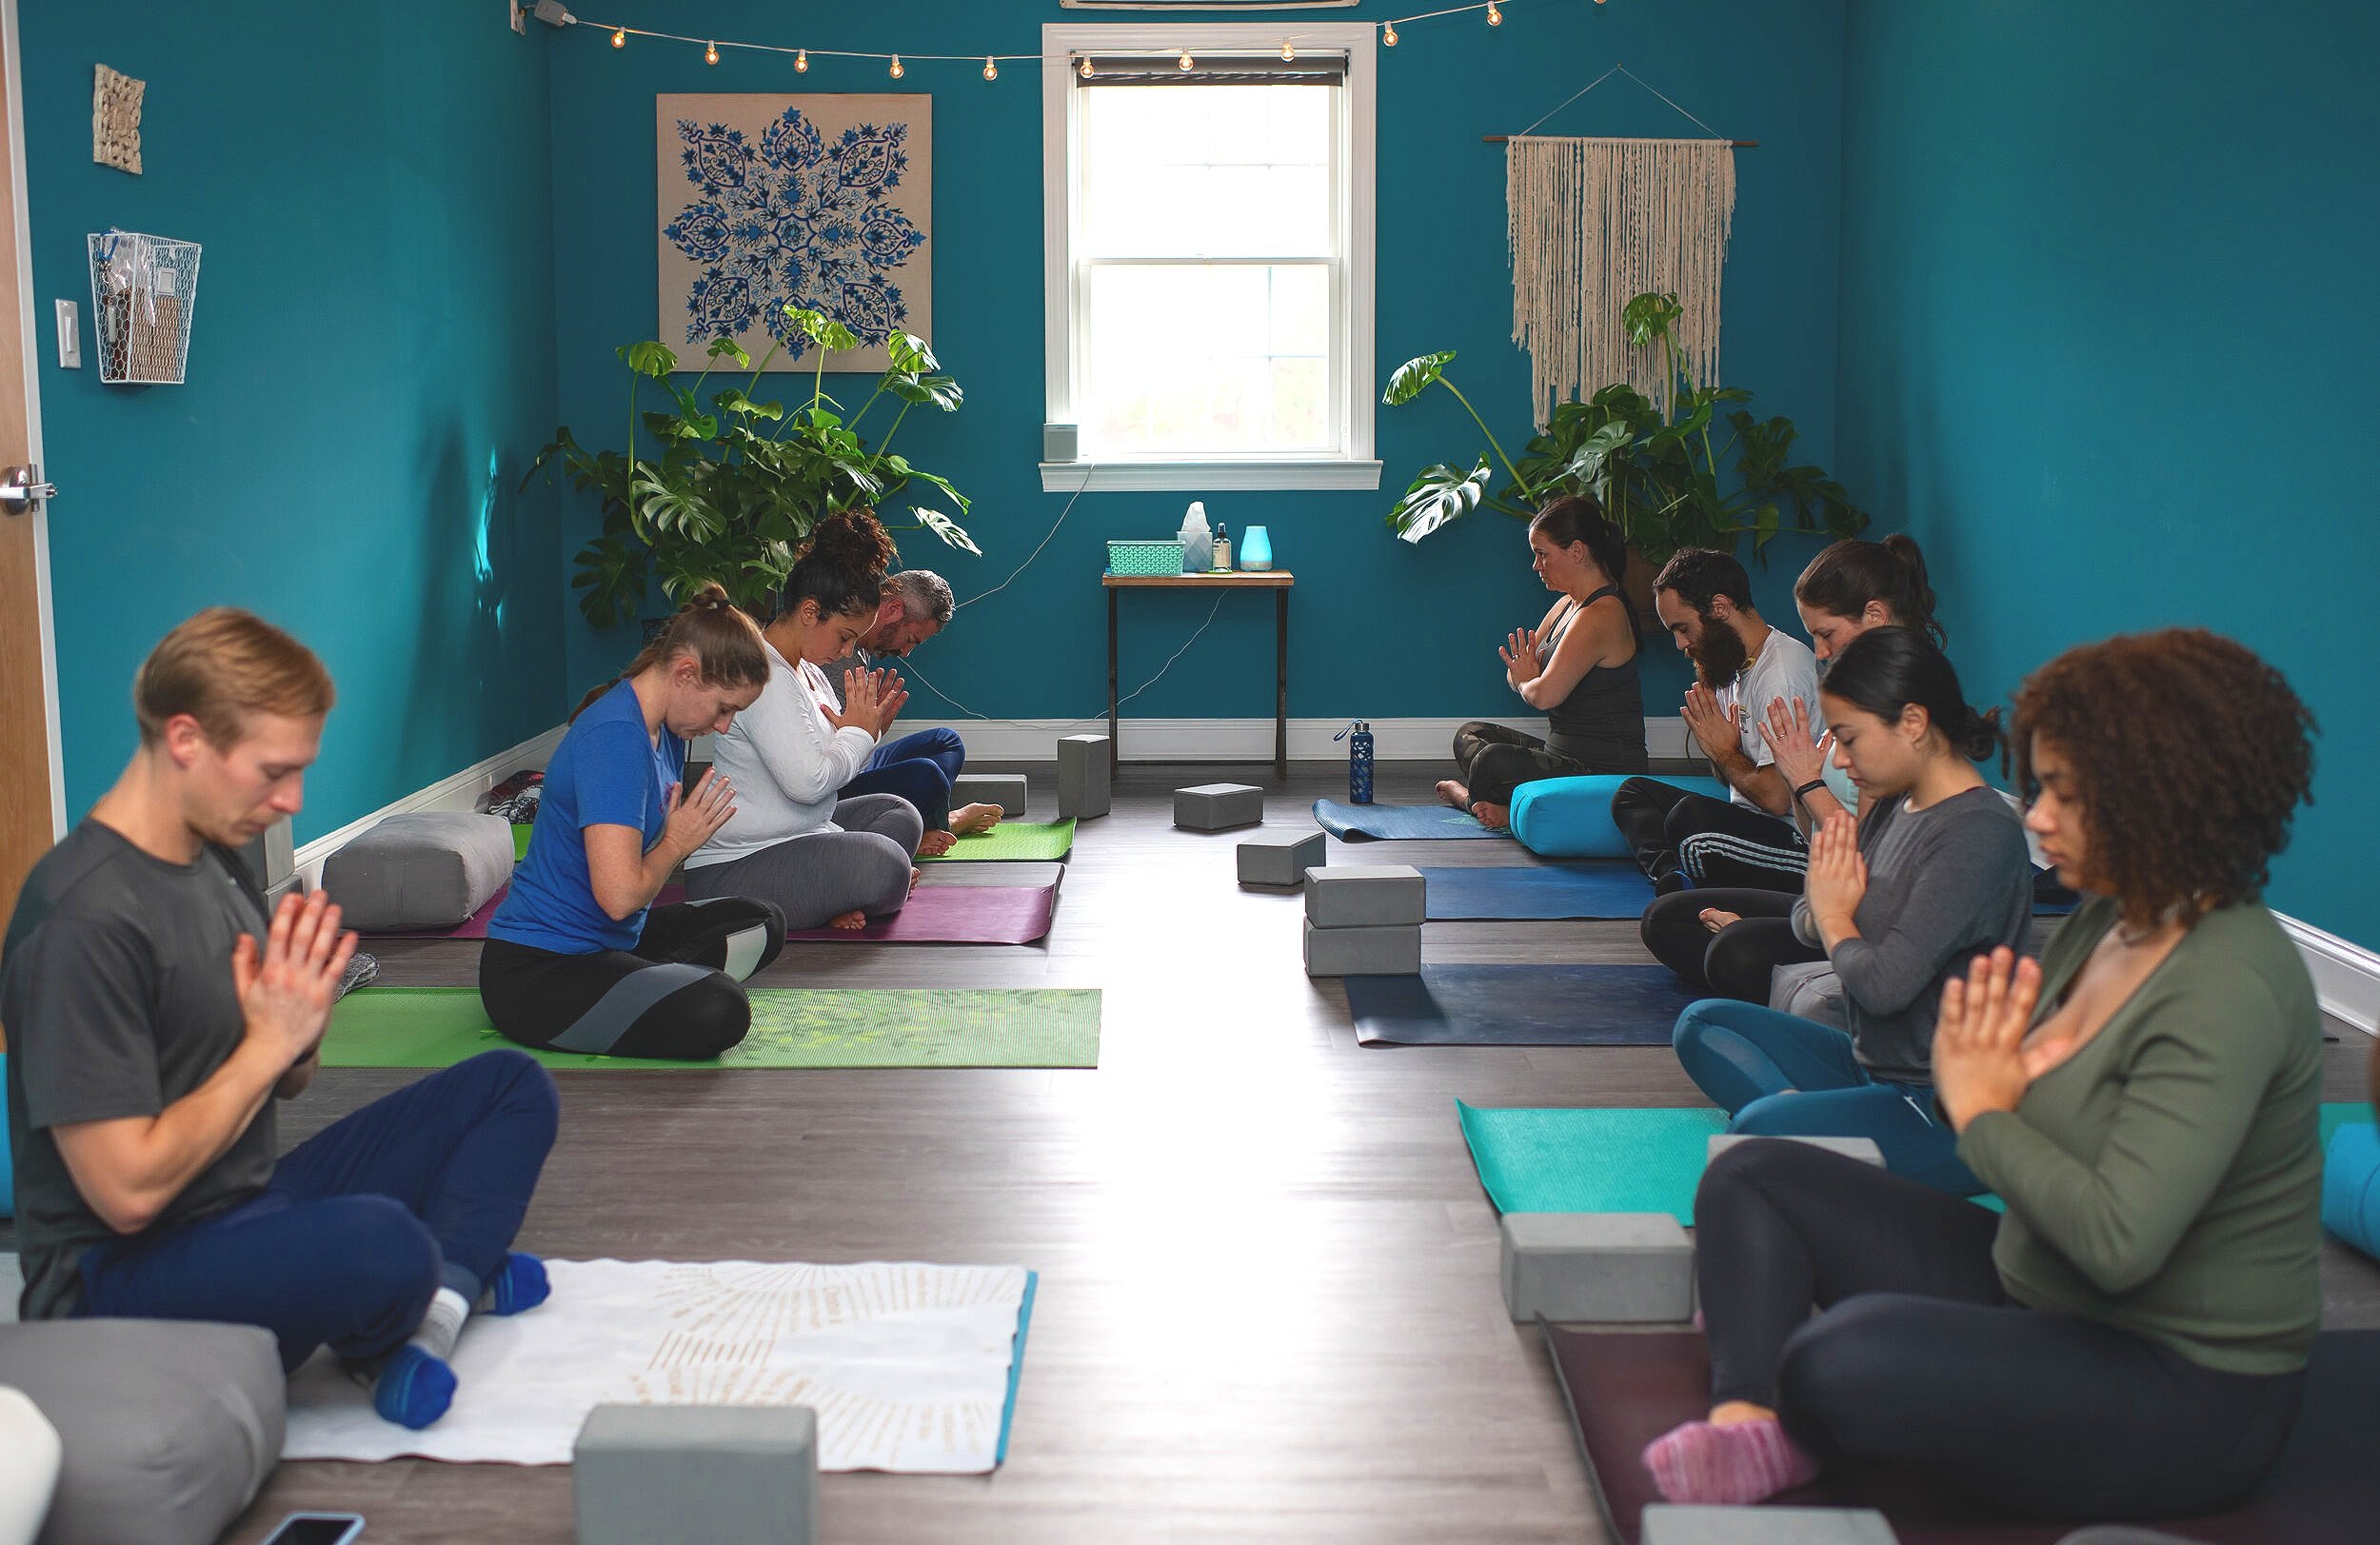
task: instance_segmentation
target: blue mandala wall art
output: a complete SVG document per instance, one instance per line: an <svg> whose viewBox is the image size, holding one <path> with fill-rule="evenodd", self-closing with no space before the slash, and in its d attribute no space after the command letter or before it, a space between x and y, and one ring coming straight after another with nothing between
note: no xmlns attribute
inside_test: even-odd
<svg viewBox="0 0 2380 1545"><path fill-rule="evenodd" d="M657 128L660 216L659 337L688 360L718 336L735 337L757 362L777 345L770 370L811 370L807 341L787 326L782 309L788 302L825 312L852 329L866 347L833 358L835 370L879 372L889 364L883 341L902 330L931 341L930 228L930 95L740 94L659 95Z"/></svg>

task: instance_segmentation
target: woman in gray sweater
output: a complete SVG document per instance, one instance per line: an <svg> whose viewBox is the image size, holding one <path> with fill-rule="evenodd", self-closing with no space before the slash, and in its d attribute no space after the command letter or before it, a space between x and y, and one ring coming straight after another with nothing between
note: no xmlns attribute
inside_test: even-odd
<svg viewBox="0 0 2380 1545"><path fill-rule="evenodd" d="M1893 625L1865 632L1837 656L1819 694L1837 762L1860 789L1862 817L1835 813L1814 835L1806 894L1794 905L1793 927L1804 942L1826 953L1843 985L1850 1032L1732 999L1699 1000L1681 1015L1673 1040L1687 1073L1732 1116L1730 1131L1745 1135L1861 1137L1875 1139L1890 1169L1960 1195L1984 1189L1957 1158L1955 1137L1935 1116L1929 1071L1931 1041L1943 986L1976 954L2024 944L2031 915L2032 869L2019 820L1973 765L2002 744L1996 720L1969 708L1948 659L1919 632Z"/></svg>

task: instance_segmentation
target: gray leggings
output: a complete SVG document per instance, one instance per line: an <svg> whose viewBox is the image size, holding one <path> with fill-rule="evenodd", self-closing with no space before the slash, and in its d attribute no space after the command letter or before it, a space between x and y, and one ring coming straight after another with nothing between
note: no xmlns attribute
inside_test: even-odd
<svg viewBox="0 0 2380 1545"><path fill-rule="evenodd" d="M796 836L728 862L687 869L685 881L689 897L696 900L733 896L767 901L783 913L788 932L823 926L834 917L855 910L875 918L898 913L906 902L914 857L923 835L922 819L913 804L896 795L869 794L839 800L831 818L842 830Z"/></svg>

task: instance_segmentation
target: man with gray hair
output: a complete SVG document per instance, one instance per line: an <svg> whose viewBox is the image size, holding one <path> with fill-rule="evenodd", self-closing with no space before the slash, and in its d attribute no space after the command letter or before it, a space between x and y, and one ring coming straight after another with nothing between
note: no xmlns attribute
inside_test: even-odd
<svg viewBox="0 0 2380 1545"><path fill-rule="evenodd" d="M855 644L853 653L823 667L830 683L843 683L846 669L875 669L878 658L902 658L947 624L956 607L951 587L938 573L914 568L887 575L874 622ZM891 790L878 786L875 776L886 764L922 758L940 765L947 780L955 780L965 763L964 744L955 731L938 726L882 743L856 777L840 791L843 798ZM989 830L1002 816L1000 806L977 803L944 811L922 811L928 824L920 854L934 857L948 851L958 835Z"/></svg>

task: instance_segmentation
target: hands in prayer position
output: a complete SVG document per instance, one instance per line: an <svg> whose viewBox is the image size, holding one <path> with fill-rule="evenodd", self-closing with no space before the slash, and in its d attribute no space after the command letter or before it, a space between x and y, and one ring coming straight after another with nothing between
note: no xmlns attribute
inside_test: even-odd
<svg viewBox="0 0 2380 1545"><path fill-rule="evenodd" d="M1543 663L1535 630L1523 627L1515 629L1497 653L1507 668L1508 680L1516 688L1542 674Z"/></svg>
<svg viewBox="0 0 2380 1545"><path fill-rule="evenodd" d="M1766 713L1766 739L1776 768L1791 788L1797 789L1823 777L1835 742L1831 732L1815 738L1808 706L1798 697L1790 701L1781 698L1771 701Z"/></svg>
<svg viewBox="0 0 2380 1545"><path fill-rule="evenodd" d="M1741 704L1732 704L1722 713L1716 693L1707 685L1697 683L1689 688L1683 705L1683 716L1690 730L1707 757L1716 763L1741 754Z"/></svg>
<svg viewBox="0 0 2380 1545"><path fill-rule="evenodd" d="M1857 846L1857 824L1853 817L1839 811L1826 820L1813 834L1804 890L1814 920L1830 953L1841 939L1859 937L1854 915L1865 895L1869 879L1866 862Z"/></svg>
<svg viewBox="0 0 2380 1545"><path fill-rule="evenodd" d="M731 783L714 769L705 771L689 791L682 784L671 784L664 799L664 828L661 843L673 845L679 862L700 849L734 814L734 791Z"/></svg>
<svg viewBox="0 0 2380 1545"><path fill-rule="evenodd" d="M1965 980L1954 979L1946 985L1934 1040L1932 1057L1937 1098L1954 1131L1962 1132L1976 1116L1991 1111L2014 1111L2032 1080L2063 1060L2072 1047L2065 1040L2046 1040L2030 1047L2025 1043L2041 985L2040 964L2033 958L2018 959L2005 946L1974 959Z"/></svg>

